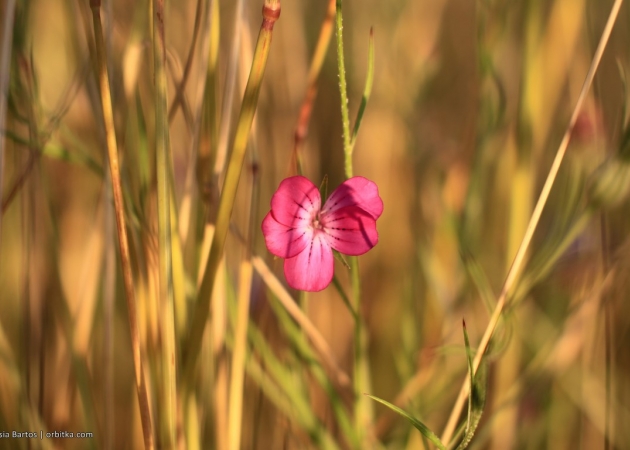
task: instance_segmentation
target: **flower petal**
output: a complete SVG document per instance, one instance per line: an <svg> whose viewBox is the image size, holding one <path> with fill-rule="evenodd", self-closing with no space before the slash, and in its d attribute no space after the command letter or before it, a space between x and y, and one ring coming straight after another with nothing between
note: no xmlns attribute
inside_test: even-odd
<svg viewBox="0 0 630 450"><path fill-rule="evenodd" d="M322 218L322 225L327 237L330 246L336 250L344 254L353 256L360 255L365 253L377 244L378 240L378 236L375 219L368 212L357 206L350 206L344 208L338 209Z"/></svg>
<svg viewBox="0 0 630 450"><path fill-rule="evenodd" d="M312 220L320 210L321 202L321 198L317 187L309 180L302 176L293 176L283 180L271 200L271 208L274 218L280 223L287 226L299 228L309 226Z"/></svg>
<svg viewBox="0 0 630 450"><path fill-rule="evenodd" d="M357 176L349 179L344 182L333 192L325 203L322 212L322 216L333 213L339 209L351 206L358 206L371 215L374 219L378 219L383 211L383 202L379 195L377 185L373 182L363 177Z"/></svg>
<svg viewBox="0 0 630 450"><path fill-rule="evenodd" d="M310 244L301 252L294 257L286 259L284 265L284 271L288 284L295 289L313 292L322 290L328 286L332 280L333 276L334 266L332 250L324 233L318 232L314 234L313 239Z"/></svg>
<svg viewBox="0 0 630 450"><path fill-rule="evenodd" d="M277 221L274 216L273 212L269 212L265 217L262 223L262 230L268 250L275 255L284 258L289 258L293 257L303 250L309 243L312 238L313 231L312 228L297 228L284 225Z"/></svg>

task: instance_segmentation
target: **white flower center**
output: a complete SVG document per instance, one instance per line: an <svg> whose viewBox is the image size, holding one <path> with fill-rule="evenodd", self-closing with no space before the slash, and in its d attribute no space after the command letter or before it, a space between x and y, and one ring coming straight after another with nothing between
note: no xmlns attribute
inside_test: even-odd
<svg viewBox="0 0 630 450"><path fill-rule="evenodd" d="M320 215L318 212L313 218L311 224L314 230L322 230L323 228L323 226L320 221Z"/></svg>

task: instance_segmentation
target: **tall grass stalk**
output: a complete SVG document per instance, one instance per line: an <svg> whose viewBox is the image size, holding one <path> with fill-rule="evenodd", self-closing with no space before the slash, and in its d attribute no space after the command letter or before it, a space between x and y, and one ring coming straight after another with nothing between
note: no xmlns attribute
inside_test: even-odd
<svg viewBox="0 0 630 450"><path fill-rule="evenodd" d="M212 159L216 154L218 146L219 124L219 115L217 111L217 90L219 46L220 40L219 0L209 0L209 7L210 20L209 29L208 68L206 74L199 142L196 167L199 190L202 194L206 193L211 183L214 170Z"/></svg>
<svg viewBox="0 0 630 450"><path fill-rule="evenodd" d="M234 341L231 364L228 409L228 450L239 450L241 447L243 399L247 338L253 271L251 259L252 253L253 238L255 231L253 218L255 217L257 203L254 196L256 190L257 179L255 166L258 162L253 162L250 171L251 176L246 178L248 186L248 196L246 208L249 212L242 221L246 224L246 233L244 237L243 255L240 265L237 299L236 323L234 329Z"/></svg>
<svg viewBox="0 0 630 450"><path fill-rule="evenodd" d="M477 371L484 355L507 300L508 293L518 280L518 276L525 260L525 256L554 182L570 141L572 133L585 100L591 86L617 17L623 0L616 0L611 10L575 106L557 152L530 219L525 233L508 273L498 298L497 303L477 350L473 364L474 370ZM464 381L443 433L441 441L446 445L450 443L468 392L468 382Z"/></svg>
<svg viewBox="0 0 630 450"><path fill-rule="evenodd" d="M239 280L239 287L237 301L237 313L233 352L232 357L228 411L228 450L237 450L240 448L243 404L243 388L245 365L247 335L247 331L249 319L249 309L251 290L251 286L253 271L251 262L249 255L245 255L240 267Z"/></svg>
<svg viewBox="0 0 630 450"><path fill-rule="evenodd" d="M272 33L274 24L280 15L280 0L265 0L263 8L263 20L259 34L248 82L246 87L237 125L236 134L221 196L215 229L208 259L199 291L184 360L183 385L189 387L194 372L209 311L211 295L215 281L217 269L222 258L230 220L251 127L270 48Z"/></svg>
<svg viewBox="0 0 630 450"><path fill-rule="evenodd" d="M96 54L97 72L100 90L106 140L112 185L119 247L121 259L129 323L135 375L136 387L142 425L145 449L150 449L154 447L152 422L147 387L145 382L138 326L138 320L135 299L134 286L127 235L119 166L111 96L108 77L107 64L100 13L101 0L90 0L90 6L92 11Z"/></svg>
<svg viewBox="0 0 630 450"><path fill-rule="evenodd" d="M159 268L159 292L158 303L160 336L160 356L161 376L158 381L160 388L158 415L160 447L172 448L176 443L175 428L176 407L175 348L173 278L173 261L171 231L171 191L169 125L167 110L167 85L165 63L166 57L164 0L154 0L152 4L152 35L155 90L155 149L156 161Z"/></svg>

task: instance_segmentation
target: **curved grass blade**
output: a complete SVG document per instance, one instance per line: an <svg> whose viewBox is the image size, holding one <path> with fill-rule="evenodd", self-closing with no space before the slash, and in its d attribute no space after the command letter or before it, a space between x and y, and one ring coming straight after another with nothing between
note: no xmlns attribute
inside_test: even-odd
<svg viewBox="0 0 630 450"><path fill-rule="evenodd" d="M421 434L432 442L435 446L441 450L446 450L446 447L442 443L437 435L421 422L402 409L384 400L369 394L363 394L368 397L386 406L395 412L407 419Z"/></svg>

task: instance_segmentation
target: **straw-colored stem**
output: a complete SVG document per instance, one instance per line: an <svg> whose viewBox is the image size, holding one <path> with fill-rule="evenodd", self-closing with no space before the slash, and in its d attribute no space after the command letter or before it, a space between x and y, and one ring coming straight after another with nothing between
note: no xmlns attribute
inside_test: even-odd
<svg viewBox="0 0 630 450"><path fill-rule="evenodd" d="M232 358L230 386L229 401L228 424L228 450L237 450L240 448L243 399L243 387L247 337L247 330L249 315L249 309L251 285L253 271L250 259L247 257L241 263L239 287L237 302L237 310L236 325Z"/></svg>
<svg viewBox="0 0 630 450"><path fill-rule="evenodd" d="M508 273L500 294L495 308L477 350L473 364L474 370L477 371L497 324L507 300L507 295L515 283L525 260L525 256L554 182L568 146L572 132L589 90L606 46L623 0L616 0L610 13L588 72L566 130L530 219L523 239ZM455 404L452 410L441 439L445 446L449 444L456 426L457 421L465 402L469 387L468 380L464 380Z"/></svg>
<svg viewBox="0 0 630 450"><path fill-rule="evenodd" d="M209 312L211 296L215 281L217 269L222 258L225 241L229 228L229 224L251 127L269 52L274 24L280 16L280 1L266 0L263 9L263 19L243 100L236 131L236 135L219 205L216 226L210 251L199 292L184 361L183 384L187 387L191 381L199 353L202 339Z"/></svg>
<svg viewBox="0 0 630 450"><path fill-rule="evenodd" d="M236 323L234 327L234 341L231 366L231 374L228 410L228 450L238 450L241 446L243 399L245 364L249 318L249 312L253 273L251 258L258 226L253 219L256 215L258 203L258 159L255 142L252 146L250 172L251 176L245 179L249 181L247 209L250 213L244 217L243 223L249 224L246 229L247 233L244 237L244 248L239 277L239 284L237 302ZM252 127L256 128L255 122Z"/></svg>
<svg viewBox="0 0 630 450"><path fill-rule="evenodd" d="M159 298L161 346L160 359L161 366L159 422L159 432L160 446L171 449L175 444L175 415L176 409L174 311L171 234L171 199L169 170L170 166L169 124L167 113L167 86L165 65L166 53L164 22L164 0L153 0L153 53L155 88L155 142L157 181L157 201L159 260Z"/></svg>
<svg viewBox="0 0 630 450"><path fill-rule="evenodd" d="M220 34L219 7L219 0L210 0L210 35L209 50L202 113L196 168L197 183L203 199L208 202L211 193L214 170L212 160L216 155L218 146L217 137L219 133L217 106L217 67L219 50ZM199 220L206 219L202 215Z"/></svg>
<svg viewBox="0 0 630 450"><path fill-rule="evenodd" d="M102 108L114 202L117 231L127 305L137 393L141 418L145 448L150 449L154 448L152 422L147 389L145 381L140 344L137 313L135 300L134 287L124 213L123 198L121 183L111 97L100 13L100 0L91 0L90 5L92 10L96 53L97 77L99 82Z"/></svg>

